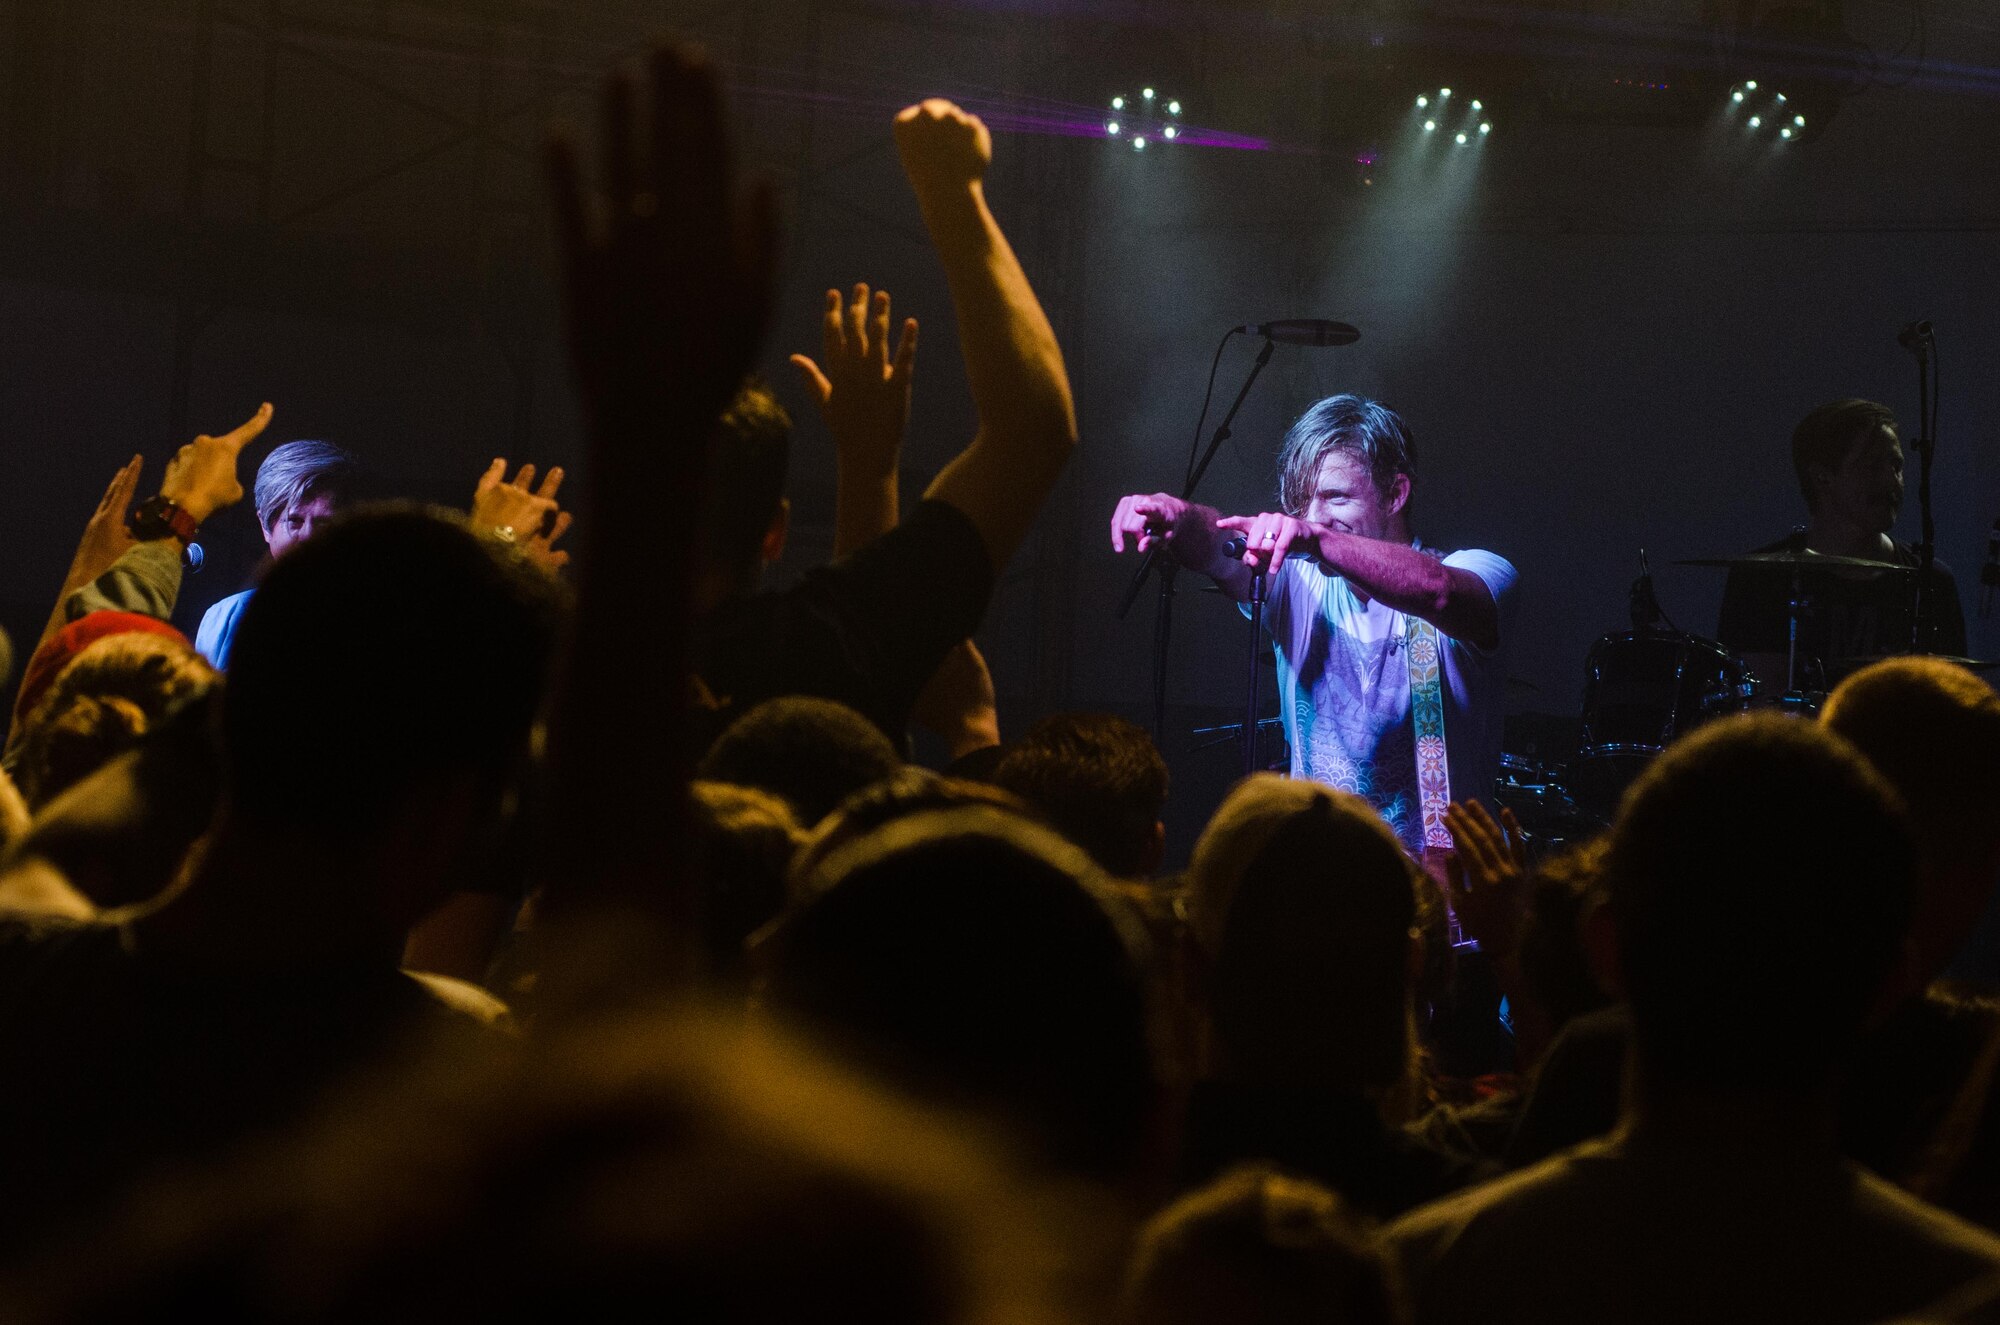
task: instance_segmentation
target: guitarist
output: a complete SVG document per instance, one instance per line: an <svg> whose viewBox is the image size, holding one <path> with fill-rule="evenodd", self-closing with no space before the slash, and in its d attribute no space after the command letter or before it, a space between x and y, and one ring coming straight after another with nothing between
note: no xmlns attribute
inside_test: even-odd
<svg viewBox="0 0 2000 1325"><path fill-rule="evenodd" d="M1380 403L1344 393L1315 402L1290 428L1279 456L1281 512L1232 517L1164 493L1125 496L1110 521L1113 550L1147 549L1160 537L1181 564L1206 574L1240 603L1250 600L1254 575L1269 572L1264 620L1274 642L1282 716L1294 777L1310 778L1363 797L1383 815L1407 848L1442 881L1441 857L1452 846L1444 815L1451 800L1488 799L1498 768L1504 711L1503 647L1509 638L1518 574L1506 559L1481 549L1438 554L1415 539L1408 518L1416 466L1414 446L1403 419ZM1245 540L1239 556L1224 548L1233 533Z"/></svg>

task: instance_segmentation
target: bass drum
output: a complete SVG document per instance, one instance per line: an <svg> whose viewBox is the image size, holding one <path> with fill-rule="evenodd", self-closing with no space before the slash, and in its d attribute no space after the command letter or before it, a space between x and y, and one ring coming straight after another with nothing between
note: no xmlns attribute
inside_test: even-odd
<svg viewBox="0 0 2000 1325"><path fill-rule="evenodd" d="M1579 808L1608 824L1621 797L1647 764L1676 738L1712 718L1735 710L1749 698L1750 681L1742 664L1718 643L1690 636L1659 633L1622 633L1603 636L1592 649L1587 660L1579 750L1566 778L1569 792Z"/></svg>

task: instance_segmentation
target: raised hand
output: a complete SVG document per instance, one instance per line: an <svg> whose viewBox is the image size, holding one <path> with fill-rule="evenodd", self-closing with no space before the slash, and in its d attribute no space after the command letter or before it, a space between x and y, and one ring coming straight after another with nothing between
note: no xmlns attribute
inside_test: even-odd
<svg viewBox="0 0 2000 1325"><path fill-rule="evenodd" d="M1225 517L1216 522L1216 528L1243 534L1246 548L1239 559L1256 574L1263 574L1282 563L1292 550L1317 552L1319 531L1316 526L1292 516L1279 513L1263 513L1256 516Z"/></svg>
<svg viewBox="0 0 2000 1325"><path fill-rule="evenodd" d="M1526 907L1526 886L1530 875L1523 831L1512 811L1503 806L1498 822L1478 801L1452 802L1446 810L1446 824L1457 848L1448 866L1453 907L1465 932L1499 960L1511 957Z"/></svg>
<svg viewBox="0 0 2000 1325"><path fill-rule="evenodd" d="M607 81L603 110L601 206L586 191L575 146L560 138L548 148L548 171L557 217L570 350L595 440L645 447L694 446L733 396L753 364L771 309L776 235L776 197L767 183L752 189L746 201L735 197L733 160L717 73L705 56L690 47L656 49L648 63L650 97L643 113L631 79L616 74Z"/></svg>
<svg viewBox="0 0 2000 1325"><path fill-rule="evenodd" d="M202 435L180 448L167 466L159 494L173 501L200 524L213 513L242 499L244 492L237 470L241 450L265 430L274 412L268 401L247 421L220 437Z"/></svg>
<svg viewBox="0 0 2000 1325"><path fill-rule="evenodd" d="M922 203L927 197L980 185L993 156L991 136L984 123L948 100L932 98L902 110L895 119L894 132L897 149L906 174Z"/></svg>
<svg viewBox="0 0 2000 1325"><path fill-rule="evenodd" d="M136 542L127 525L127 514L136 491L143 459L136 455L115 473L101 500L87 522L58 599L59 603L75 590L92 581L109 569Z"/></svg>
<svg viewBox="0 0 2000 1325"><path fill-rule="evenodd" d="M823 328L822 363L800 353L791 357L835 441L843 467L851 462L867 471L894 469L907 422L918 333L918 319L905 318L892 359L890 352L891 297L887 291L875 291L871 305L869 285L858 282L848 304L836 289L827 291Z"/></svg>
<svg viewBox="0 0 2000 1325"><path fill-rule="evenodd" d="M918 324L915 318L906 319L892 360L889 350L891 298L885 290L876 292L871 303L868 285L856 284L851 303L844 303L838 290L827 291L824 319L822 364L800 353L791 357L835 441L837 468L834 556L845 556L896 526L898 515L898 460L909 411Z"/></svg>
<svg viewBox="0 0 2000 1325"><path fill-rule="evenodd" d="M560 508L556 497L565 475L562 467L551 467L538 489L533 485L537 470L532 463L523 464L512 481L506 480L506 458L496 458L478 480L469 517L477 530L492 533L516 546L549 569L558 569L568 561L567 552L554 552L552 545L569 526L569 517Z"/></svg>

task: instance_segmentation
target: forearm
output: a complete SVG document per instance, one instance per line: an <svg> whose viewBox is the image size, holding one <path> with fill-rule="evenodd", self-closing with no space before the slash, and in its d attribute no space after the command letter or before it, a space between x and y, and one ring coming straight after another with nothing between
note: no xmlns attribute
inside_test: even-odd
<svg viewBox="0 0 2000 1325"><path fill-rule="evenodd" d="M898 473L892 465L885 475L879 469L862 472L843 458L837 464L833 555L836 559L846 556L893 529L899 520Z"/></svg>
<svg viewBox="0 0 2000 1325"><path fill-rule="evenodd" d="M1407 546L1321 527L1316 550L1323 564L1372 599L1431 623L1446 635L1485 650L1498 646L1498 609L1483 581L1468 571L1447 566L1434 556Z"/></svg>
<svg viewBox="0 0 2000 1325"><path fill-rule="evenodd" d="M984 442L1004 447L1024 461L1052 461L1059 467L1076 441L1074 407L1059 345L1023 270L986 204L981 184L975 183L919 194L919 202L953 297L962 352Z"/></svg>
<svg viewBox="0 0 2000 1325"><path fill-rule="evenodd" d="M175 539L158 539L139 543L125 551L111 567L83 585L68 586L58 609L58 627L95 611L108 610L142 614L165 620L172 618L182 581L181 547Z"/></svg>

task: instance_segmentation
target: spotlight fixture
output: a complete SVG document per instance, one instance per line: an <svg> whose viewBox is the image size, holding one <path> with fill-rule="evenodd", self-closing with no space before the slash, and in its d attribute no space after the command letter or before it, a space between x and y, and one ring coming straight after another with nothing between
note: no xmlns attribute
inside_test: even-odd
<svg viewBox="0 0 2000 1325"><path fill-rule="evenodd" d="M1746 80L1733 86L1724 107L1726 115L1740 124L1740 131L1746 138L1785 144L1798 144L1817 129L1827 113L1824 109L1812 110L1810 97L1797 91L1780 92L1767 82Z"/></svg>
<svg viewBox="0 0 2000 1325"><path fill-rule="evenodd" d="M1156 87L1148 86L1141 89L1136 99L1122 93L1112 96L1109 103L1112 115L1105 124L1105 137L1130 140L1132 150L1143 152L1151 140L1174 141L1180 137L1183 106L1179 99L1162 95Z"/></svg>
<svg viewBox="0 0 2000 1325"><path fill-rule="evenodd" d="M1424 134L1441 133L1450 137L1455 145L1462 146L1492 134L1493 123L1483 100L1454 93L1452 87L1442 87L1415 96L1416 111L1422 115L1421 126Z"/></svg>

